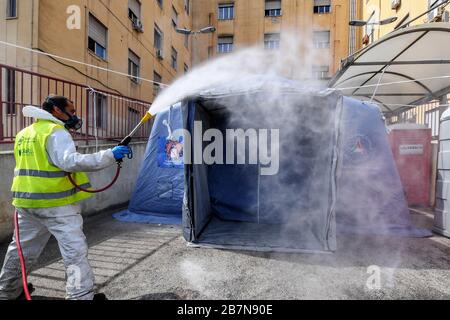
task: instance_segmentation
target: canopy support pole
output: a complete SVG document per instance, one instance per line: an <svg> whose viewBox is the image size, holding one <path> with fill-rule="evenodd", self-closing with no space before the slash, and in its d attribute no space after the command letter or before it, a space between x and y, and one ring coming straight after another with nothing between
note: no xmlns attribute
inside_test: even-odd
<svg viewBox="0 0 450 320"><path fill-rule="evenodd" d="M370 103L372 103L375 97L378 90L380 84L383 78L385 73L389 66L390 65L386 65L384 68L377 85L374 90L374 92L371 98Z"/></svg>

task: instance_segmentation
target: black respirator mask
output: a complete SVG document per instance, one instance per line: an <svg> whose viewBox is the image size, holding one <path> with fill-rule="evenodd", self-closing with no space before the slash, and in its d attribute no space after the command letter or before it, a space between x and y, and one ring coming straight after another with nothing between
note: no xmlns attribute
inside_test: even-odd
<svg viewBox="0 0 450 320"><path fill-rule="evenodd" d="M81 129L83 125L83 121L75 115L71 115L67 112L64 110L60 110L63 111L68 117L69 115L69 119L67 120L62 120L65 124L66 129L72 129L76 131L80 130Z"/></svg>
<svg viewBox="0 0 450 320"><path fill-rule="evenodd" d="M75 115L72 115L68 113L65 109L65 107L62 107L56 104L55 103L52 99L53 98L47 98L46 101L48 103L59 109L70 118L66 120L58 119L64 122L65 126L65 128L69 130L71 129L76 131L81 129L83 125L83 121Z"/></svg>

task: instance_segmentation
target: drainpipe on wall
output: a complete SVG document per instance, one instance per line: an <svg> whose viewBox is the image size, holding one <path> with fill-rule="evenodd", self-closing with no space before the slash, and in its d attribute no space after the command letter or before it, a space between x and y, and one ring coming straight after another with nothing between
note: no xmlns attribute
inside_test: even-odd
<svg viewBox="0 0 450 320"><path fill-rule="evenodd" d="M338 39L339 39L337 32L338 29L336 28L337 22L338 8L341 8L341 5L335 5L334 10L334 17L333 28L334 32L333 39L333 46L332 61L333 65L332 66L332 70L329 71L332 71L334 73L337 71L335 70L339 70L340 62L336 68L336 60L335 62L336 56L336 47L337 43L340 43L340 40L335 40Z"/></svg>
<svg viewBox="0 0 450 320"><path fill-rule="evenodd" d="M379 0L379 14L378 21L381 21L382 19L382 0ZM381 38L381 31L382 25L379 25L378 28L378 36L377 40Z"/></svg>
<svg viewBox="0 0 450 320"><path fill-rule="evenodd" d="M35 15L39 16L38 15L39 11L39 0L32 0L31 7L31 33L30 48L37 48L38 46L38 29L36 33L35 30L35 24L37 29L39 27L36 23ZM38 67L38 65L39 57L32 52L30 52L30 70L34 72L39 72Z"/></svg>

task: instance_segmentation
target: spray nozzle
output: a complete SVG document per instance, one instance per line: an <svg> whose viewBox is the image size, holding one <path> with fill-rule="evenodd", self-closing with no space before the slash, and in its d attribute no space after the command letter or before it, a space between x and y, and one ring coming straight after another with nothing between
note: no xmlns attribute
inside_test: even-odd
<svg viewBox="0 0 450 320"><path fill-rule="evenodd" d="M132 137L130 136L128 136L124 138L119 144L119 146L128 146L130 143L132 139Z"/></svg>

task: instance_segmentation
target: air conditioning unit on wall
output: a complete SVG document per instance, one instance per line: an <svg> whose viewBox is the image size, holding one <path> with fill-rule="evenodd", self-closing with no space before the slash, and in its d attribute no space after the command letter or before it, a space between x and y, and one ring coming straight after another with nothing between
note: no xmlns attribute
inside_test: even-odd
<svg viewBox="0 0 450 320"><path fill-rule="evenodd" d="M136 19L132 21L133 25L133 29L134 29L140 32L144 32L143 30L143 26L141 21L138 19Z"/></svg>
<svg viewBox="0 0 450 320"><path fill-rule="evenodd" d="M450 16L449 11L447 11L446 12L445 7L440 7L436 9L429 13L429 22L450 22Z"/></svg>
<svg viewBox="0 0 450 320"><path fill-rule="evenodd" d="M156 49L156 57L161 60L163 59L163 54L162 50L158 49L157 51Z"/></svg>
<svg viewBox="0 0 450 320"><path fill-rule="evenodd" d="M401 5L401 0L391 0L391 7L393 10L397 10Z"/></svg>

